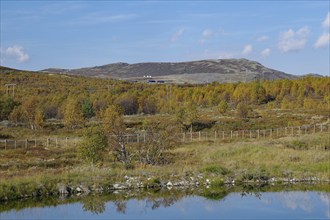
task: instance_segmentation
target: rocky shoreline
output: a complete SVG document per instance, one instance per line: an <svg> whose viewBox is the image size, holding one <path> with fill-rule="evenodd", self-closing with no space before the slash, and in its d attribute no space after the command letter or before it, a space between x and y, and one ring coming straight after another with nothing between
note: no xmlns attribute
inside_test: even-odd
<svg viewBox="0 0 330 220"><path fill-rule="evenodd" d="M227 178L211 177L207 177L199 173L197 176L183 177L177 178L179 177L168 178L165 180L155 177L149 177L147 178L124 176L123 181L119 181L114 183L94 184L89 185L84 183L76 184L57 183L55 187L48 189L44 186L40 186L33 192L29 194L22 194L16 195L15 199L32 198L53 195L65 196L95 193L118 193L118 191L145 189L162 189L166 188L170 190L173 188L206 187L206 188L215 187L219 187L227 185L250 185L257 186L271 184L269 185L282 184L287 184L304 183L308 184L325 183L330 183L330 180L313 177L303 178L274 178L276 177L269 178L263 177L244 180ZM6 194L0 197L2 201L14 200L13 198L9 198Z"/></svg>

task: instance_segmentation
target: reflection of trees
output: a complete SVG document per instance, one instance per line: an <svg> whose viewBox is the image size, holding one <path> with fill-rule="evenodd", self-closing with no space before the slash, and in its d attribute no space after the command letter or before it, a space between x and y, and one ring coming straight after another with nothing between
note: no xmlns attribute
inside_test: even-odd
<svg viewBox="0 0 330 220"><path fill-rule="evenodd" d="M262 194L261 194L260 190L261 192L262 187L266 186L264 185L255 186L253 185L243 185L242 188L241 197L250 196L248 195L252 196L257 197L255 198L261 199Z"/></svg>
<svg viewBox="0 0 330 220"><path fill-rule="evenodd" d="M32 199L3 202L0 206L0 213L14 209L18 211L24 208L28 208L54 206L73 203L81 201L84 211L99 214L105 212L105 202L111 202L115 205L114 209L119 213L125 214L128 208L126 203L131 199L137 199L143 203L145 208L154 210L163 207L169 207L183 198L189 196L201 196L207 199L215 200L219 201L224 199L229 194L233 192L240 193L242 197L249 196L255 196L260 199L264 192L275 192L279 201L284 205L292 209L301 209L307 211L313 210L313 196L309 200L303 193L297 191L319 191L321 201L329 208L330 201L329 184L321 185L291 184L289 185L277 185L273 186L269 185L262 186L248 185L232 186L227 185L220 187L210 187L209 189L199 188L192 190L194 188L185 189L159 190L155 191L149 190L145 190L134 192L129 192L120 194L110 193L98 195L91 195L84 197L79 197L75 196L67 197L63 200L53 197L45 197ZM330 214L329 210L325 215L329 218ZM289 193L284 193L284 191L289 192ZM297 193L290 193L293 191Z"/></svg>
<svg viewBox="0 0 330 220"><path fill-rule="evenodd" d="M162 206L165 207L169 207L175 203L178 199L174 197L169 197L167 198L157 199L153 200L149 200L149 202L151 202L152 206L151 204L151 209L153 210L158 208Z"/></svg>
<svg viewBox="0 0 330 220"><path fill-rule="evenodd" d="M260 201L262 194L258 191L242 191L241 193L241 197L244 197L250 195L255 197L259 199Z"/></svg>
<svg viewBox="0 0 330 220"><path fill-rule="evenodd" d="M126 202L122 201L116 201L115 203L116 207L116 211L120 213L125 214L126 212Z"/></svg>
<svg viewBox="0 0 330 220"><path fill-rule="evenodd" d="M83 202L83 210L86 211L92 212L94 214L99 214L104 212L105 210L105 203L99 196L95 195L94 196L90 196L85 198L82 202Z"/></svg>
<svg viewBox="0 0 330 220"><path fill-rule="evenodd" d="M164 195L163 193L163 197L151 198L146 199L145 202L146 202L145 206L146 208L150 207L153 210L157 209L161 207L169 207L176 203L179 200L185 195L184 192L182 192L178 191L178 192L168 195Z"/></svg>
<svg viewBox="0 0 330 220"><path fill-rule="evenodd" d="M226 189L222 188L209 188L211 189L206 189L202 194L202 196L208 199L213 200L221 200L227 196L228 195L230 191Z"/></svg>

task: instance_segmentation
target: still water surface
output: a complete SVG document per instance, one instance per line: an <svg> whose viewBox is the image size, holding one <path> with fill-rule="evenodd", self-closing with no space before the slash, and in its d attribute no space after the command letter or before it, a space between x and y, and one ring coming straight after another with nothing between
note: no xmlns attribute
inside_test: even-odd
<svg viewBox="0 0 330 220"><path fill-rule="evenodd" d="M141 198L134 198L114 200L105 199L101 196L94 195L64 204L55 204L25 208L16 208L3 211L0 214L0 219L330 219L330 193L317 191L281 191L277 192L255 192L251 193L241 192L231 192L219 195L205 196L190 194L181 195L173 194L167 195L163 197Z"/></svg>

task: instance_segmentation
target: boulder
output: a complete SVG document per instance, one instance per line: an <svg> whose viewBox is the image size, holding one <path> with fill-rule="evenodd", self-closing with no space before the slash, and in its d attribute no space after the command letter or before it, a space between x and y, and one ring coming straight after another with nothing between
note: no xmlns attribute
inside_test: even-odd
<svg viewBox="0 0 330 220"><path fill-rule="evenodd" d="M68 187L64 184L58 184L57 186L59 194L61 195L65 195L70 193L70 191L69 187Z"/></svg>

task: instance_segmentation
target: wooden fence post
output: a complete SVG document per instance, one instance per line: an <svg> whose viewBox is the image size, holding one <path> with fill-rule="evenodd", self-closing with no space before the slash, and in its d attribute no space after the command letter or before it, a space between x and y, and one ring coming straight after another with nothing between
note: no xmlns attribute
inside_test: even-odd
<svg viewBox="0 0 330 220"><path fill-rule="evenodd" d="M279 131L277 127L276 129L276 136L278 137L279 136L279 132L277 131Z"/></svg>
<svg viewBox="0 0 330 220"><path fill-rule="evenodd" d="M214 138L215 142L217 138L217 132L215 131Z"/></svg>
<svg viewBox="0 0 330 220"><path fill-rule="evenodd" d="M233 131L231 131L231 140L233 136Z"/></svg>
<svg viewBox="0 0 330 220"><path fill-rule="evenodd" d="M257 133L257 138L258 140L260 136L260 132L258 128Z"/></svg>
<svg viewBox="0 0 330 220"><path fill-rule="evenodd" d="M201 141L201 132L199 130L199 141Z"/></svg>
<svg viewBox="0 0 330 220"><path fill-rule="evenodd" d="M25 142L25 148L29 147L28 146L28 139L26 139Z"/></svg>
<svg viewBox="0 0 330 220"><path fill-rule="evenodd" d="M301 133L301 127L299 125L298 130L298 134L300 137Z"/></svg>
<svg viewBox="0 0 330 220"><path fill-rule="evenodd" d="M252 137L252 133L250 129L249 134L250 140Z"/></svg>
<svg viewBox="0 0 330 220"><path fill-rule="evenodd" d="M193 140L192 131L190 131L190 142L194 141Z"/></svg>
<svg viewBox="0 0 330 220"><path fill-rule="evenodd" d="M139 134L137 134L137 143L139 143Z"/></svg>
<svg viewBox="0 0 330 220"><path fill-rule="evenodd" d="M222 139L225 139L225 132L223 130L222 135Z"/></svg>
<svg viewBox="0 0 330 220"><path fill-rule="evenodd" d="M17 146L17 141L15 139L14 143L14 147L16 150Z"/></svg>
<svg viewBox="0 0 330 220"><path fill-rule="evenodd" d="M321 123L321 132L323 132L323 125Z"/></svg>
<svg viewBox="0 0 330 220"><path fill-rule="evenodd" d="M5 151L7 147L7 140L5 140Z"/></svg>
<svg viewBox="0 0 330 220"><path fill-rule="evenodd" d="M313 134L315 134L316 130L316 125L314 125Z"/></svg>

